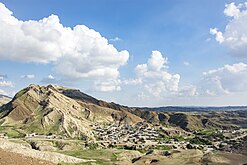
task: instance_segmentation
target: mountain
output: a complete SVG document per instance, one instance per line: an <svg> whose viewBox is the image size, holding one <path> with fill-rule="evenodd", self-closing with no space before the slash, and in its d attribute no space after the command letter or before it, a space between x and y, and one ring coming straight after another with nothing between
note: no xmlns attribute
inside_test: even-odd
<svg viewBox="0 0 247 165"><path fill-rule="evenodd" d="M0 106L2 106L4 104L8 103L11 99L11 97L4 95L0 94Z"/></svg>
<svg viewBox="0 0 247 165"><path fill-rule="evenodd" d="M87 136L92 136L92 130L91 125L95 123L107 123L118 122L134 124L143 120L141 118L126 111L112 109L95 103L99 101L96 99L76 90L52 85L45 86L33 85L33 84L17 93L9 103L0 108L0 122L4 126L13 126L30 133L32 132L46 134L50 133L64 135L71 137L75 137L84 135ZM74 99L73 97L78 97L78 99ZM107 105L109 103L103 102Z"/></svg>
<svg viewBox="0 0 247 165"><path fill-rule="evenodd" d="M247 106L230 106L214 107L201 107L193 106L189 107L177 106L168 106L164 107L154 107L152 108L148 107L144 107L140 109L151 111L169 112L202 112L219 111L232 111L243 110L247 110Z"/></svg>
<svg viewBox="0 0 247 165"><path fill-rule="evenodd" d="M89 137L93 137L92 125L99 124L115 123L120 125L125 124L133 125L141 122L145 122L154 125L160 125L177 128L179 127L186 131L201 130L207 128L212 128L229 129L234 128L247 127L247 110L226 111L218 111L186 112L169 112L148 110L145 108L128 107L111 102L111 103L99 100L82 92L79 90L54 85L42 86L31 84L31 85L18 92L11 101L1 107L0 108L0 126L7 126L16 130L23 134L30 133L51 134L63 135L69 137L80 137L84 136Z"/></svg>

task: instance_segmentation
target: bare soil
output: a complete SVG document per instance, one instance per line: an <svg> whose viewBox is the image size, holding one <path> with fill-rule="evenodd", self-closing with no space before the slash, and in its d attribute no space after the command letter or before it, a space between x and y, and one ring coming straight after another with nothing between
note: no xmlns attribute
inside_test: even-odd
<svg viewBox="0 0 247 165"><path fill-rule="evenodd" d="M19 154L7 151L0 149L0 165L56 165L52 163L47 161L37 159L21 155L22 154Z"/></svg>

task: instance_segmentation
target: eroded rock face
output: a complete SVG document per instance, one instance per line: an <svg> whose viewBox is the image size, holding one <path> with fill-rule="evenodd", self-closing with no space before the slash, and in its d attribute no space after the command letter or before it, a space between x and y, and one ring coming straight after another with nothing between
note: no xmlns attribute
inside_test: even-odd
<svg viewBox="0 0 247 165"><path fill-rule="evenodd" d="M4 125L21 127L24 133L37 133L46 135L50 133L67 137L93 137L92 128L93 124L109 123L128 124L132 125L141 122L147 122L153 125L166 125L175 126L187 131L213 127L218 128L232 128L239 127L247 123L246 115L246 111L224 112L220 112L202 113L198 114L181 112L163 112L147 110L143 110L140 108L132 108L116 104L117 103L109 103L92 97L76 89L71 89L54 85L42 86L32 84L26 88L18 92L10 102L0 107L0 123L3 127Z"/></svg>
<svg viewBox="0 0 247 165"><path fill-rule="evenodd" d="M51 133L58 135L64 135L69 137L92 136L91 124L95 122L104 122L106 123L122 121L129 124L134 124L143 120L139 117L134 115L126 111L121 111L94 104L95 98L82 93L78 90L70 89L53 85L44 86L34 85L33 84L17 93L11 102L2 107L1 106L0 115L3 125L8 125L21 126L27 133L36 132L34 133L47 134ZM114 113L117 116L123 116L119 118L116 118L110 115Z"/></svg>

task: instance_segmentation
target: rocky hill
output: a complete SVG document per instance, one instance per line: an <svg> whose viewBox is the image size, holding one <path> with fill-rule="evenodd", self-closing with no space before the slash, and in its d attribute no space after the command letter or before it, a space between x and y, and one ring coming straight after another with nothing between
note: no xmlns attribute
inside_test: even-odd
<svg viewBox="0 0 247 165"><path fill-rule="evenodd" d="M9 126L15 128L24 134L28 133L53 134L61 135L69 137L81 137L83 136L92 137L92 125L96 124L116 123L120 125L125 123L126 124L133 125L140 122L147 122L154 125L163 125L171 127L179 127L187 131L192 131L207 128L217 128L224 129L242 127L247 127L247 111L231 111L203 112L165 112L146 110L124 106L114 103L110 103L97 99L82 92L76 89L71 89L54 85L42 86L32 84L26 88L18 92L10 102L0 107L0 124L3 126Z"/></svg>
<svg viewBox="0 0 247 165"><path fill-rule="evenodd" d="M51 133L65 135L71 137L84 136L91 136L91 125L94 123L100 123L121 122L130 124L134 124L143 120L141 118L126 111L117 110L98 105L93 103L88 100L96 100L87 95L83 95L84 97L90 99L74 99L71 97L67 97L64 93L69 94L74 97L77 95L72 95L77 90L60 87L52 85L44 86L35 85L31 85L17 93L12 100L12 101L5 105L0 108L0 116L1 118L0 123L5 126L13 126L17 127L30 133L33 132L45 134Z"/></svg>

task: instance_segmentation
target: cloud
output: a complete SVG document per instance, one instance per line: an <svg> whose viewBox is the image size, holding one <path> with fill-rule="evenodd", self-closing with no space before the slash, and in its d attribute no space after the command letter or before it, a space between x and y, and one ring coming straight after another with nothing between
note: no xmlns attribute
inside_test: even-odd
<svg viewBox="0 0 247 165"><path fill-rule="evenodd" d="M30 74L26 75L22 75L21 78L24 79L31 79L35 78L35 75L33 74Z"/></svg>
<svg viewBox="0 0 247 165"><path fill-rule="evenodd" d="M4 3L0 3L0 59L6 59L21 62L46 63L50 63L54 66L54 70L63 77L69 79L98 79L96 81L118 79L120 75L119 70L120 67L126 64L129 58L129 54L127 50L119 51L111 44L109 44L106 38L102 37L100 33L83 25L77 25L72 28L63 26L60 22L59 18L55 14L37 21L33 20L23 21L18 19L13 16L11 11L5 7Z"/></svg>
<svg viewBox="0 0 247 165"><path fill-rule="evenodd" d="M168 58L164 57L159 51L152 51L152 53L146 64L141 64L137 65L135 69L136 77L137 84L142 84L142 89L144 89L147 95L154 96L160 98L166 95L171 95L169 94L175 93L179 91L179 87L180 75L178 74L172 74L167 71L168 65ZM144 90L140 96L144 97L143 94L144 96Z"/></svg>
<svg viewBox="0 0 247 165"><path fill-rule="evenodd" d="M137 85L142 84L142 80L140 79L129 79L127 80L123 80L121 83L121 84L126 85Z"/></svg>
<svg viewBox="0 0 247 165"><path fill-rule="evenodd" d="M243 63L235 63L237 64L230 65L226 65L223 67L211 70L208 71L203 73L203 79L201 84L202 92L203 93L207 95L222 95L229 94L237 92L247 92L247 85L246 87L247 81L247 64Z"/></svg>
<svg viewBox="0 0 247 165"><path fill-rule="evenodd" d="M243 4L241 4L237 6L236 6L234 2L233 2L229 4L226 4L225 7L224 13L226 16L233 17L238 17L241 11L240 10L240 9L242 5Z"/></svg>
<svg viewBox="0 0 247 165"><path fill-rule="evenodd" d="M221 31L216 28L210 28L210 33L215 36L216 41L217 41L224 46L228 48L233 55L241 56L243 57L247 57L247 29L246 31L247 23L247 2L243 3L241 3L237 5L234 3L227 4L225 7L224 14L230 18L229 22L228 23L225 28L224 32Z"/></svg>
<svg viewBox="0 0 247 165"><path fill-rule="evenodd" d="M10 81L7 81L3 80L5 81L0 81L0 87L14 87L14 83Z"/></svg>
<svg viewBox="0 0 247 165"><path fill-rule="evenodd" d="M121 81L119 80L110 80L106 81L96 81L94 84L93 90L95 91L106 92L120 91L121 89Z"/></svg>
<svg viewBox="0 0 247 165"><path fill-rule="evenodd" d="M55 77L51 75L50 76L49 74L48 79L53 80L55 79Z"/></svg>
<svg viewBox="0 0 247 165"><path fill-rule="evenodd" d="M7 92L3 91L5 90L0 89L0 94L3 95L8 95Z"/></svg>
<svg viewBox="0 0 247 165"><path fill-rule="evenodd" d="M51 74L41 80L41 83L48 84L55 84L59 83L59 80L58 80L53 76Z"/></svg>
<svg viewBox="0 0 247 165"><path fill-rule="evenodd" d="M224 40L225 40L223 35L222 32L218 31L218 29L216 28L210 28L210 34L215 35L216 42L217 40L220 44L224 42Z"/></svg>
<svg viewBox="0 0 247 165"><path fill-rule="evenodd" d="M4 75L0 75L0 80L2 80L8 77L6 74Z"/></svg>
<svg viewBox="0 0 247 165"><path fill-rule="evenodd" d="M14 83L11 81L9 81L3 80L7 78L7 75L0 75L0 87L14 87Z"/></svg>
<svg viewBox="0 0 247 165"><path fill-rule="evenodd" d="M182 63L186 66L190 66L190 63L186 61L185 61Z"/></svg>
<svg viewBox="0 0 247 165"><path fill-rule="evenodd" d="M197 87L194 85L187 85L189 86L185 86L180 89L178 93L178 97L179 96L185 97L183 96L187 97L189 96L190 97L191 97L199 95Z"/></svg>
<svg viewBox="0 0 247 165"><path fill-rule="evenodd" d="M116 37L109 40L113 42L122 41L122 39L118 37Z"/></svg>

